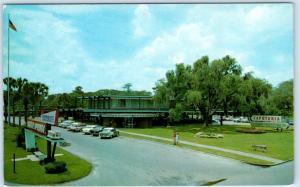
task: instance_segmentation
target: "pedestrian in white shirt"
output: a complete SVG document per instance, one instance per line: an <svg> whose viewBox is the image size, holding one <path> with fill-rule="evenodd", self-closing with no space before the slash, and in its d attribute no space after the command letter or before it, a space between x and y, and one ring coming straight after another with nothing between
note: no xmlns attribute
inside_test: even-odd
<svg viewBox="0 0 300 187"><path fill-rule="evenodd" d="M176 145L180 144L179 143L179 133L177 131L176 136Z"/></svg>

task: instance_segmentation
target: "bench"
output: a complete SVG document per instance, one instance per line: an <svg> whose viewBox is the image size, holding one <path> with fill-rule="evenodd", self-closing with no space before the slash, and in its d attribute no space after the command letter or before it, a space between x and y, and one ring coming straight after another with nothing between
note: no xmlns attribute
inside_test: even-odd
<svg viewBox="0 0 300 187"><path fill-rule="evenodd" d="M260 150L264 152L268 151L267 150L267 146L265 145L252 145L252 147L256 152L256 150Z"/></svg>

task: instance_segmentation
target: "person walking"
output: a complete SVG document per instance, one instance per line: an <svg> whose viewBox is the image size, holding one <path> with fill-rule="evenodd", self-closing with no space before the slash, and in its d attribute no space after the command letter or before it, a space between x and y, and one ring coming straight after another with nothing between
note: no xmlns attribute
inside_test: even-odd
<svg viewBox="0 0 300 187"><path fill-rule="evenodd" d="M180 144L179 143L179 133L177 131L176 135L175 139L176 137L176 145Z"/></svg>
<svg viewBox="0 0 300 187"><path fill-rule="evenodd" d="M176 144L176 133L177 132L173 131L173 142L175 146Z"/></svg>

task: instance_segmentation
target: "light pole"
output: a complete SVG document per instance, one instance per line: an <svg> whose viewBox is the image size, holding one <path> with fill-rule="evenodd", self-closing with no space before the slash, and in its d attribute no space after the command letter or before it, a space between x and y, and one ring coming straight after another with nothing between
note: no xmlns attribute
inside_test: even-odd
<svg viewBox="0 0 300 187"><path fill-rule="evenodd" d="M8 105L7 109L8 115L8 123L10 126L10 82L9 69L9 65L10 49L10 29L15 30L13 31L17 31L16 27L14 25L10 20L10 16L8 12L8 28L7 26L8 31L7 29L8 35L8 63L7 67L8 73L8 89L7 87L8 93L7 91L8 95Z"/></svg>
<svg viewBox="0 0 300 187"><path fill-rule="evenodd" d="M8 105L7 109L8 119L8 123L10 126L10 83L9 68L9 60L10 52L9 48L10 50L10 44L9 46L10 40L10 36L9 21L10 21L9 14L8 15L8 25L7 29L8 27L7 33L8 31L8 63L7 67L8 75L8 89L7 87L8 93L7 91L8 95Z"/></svg>

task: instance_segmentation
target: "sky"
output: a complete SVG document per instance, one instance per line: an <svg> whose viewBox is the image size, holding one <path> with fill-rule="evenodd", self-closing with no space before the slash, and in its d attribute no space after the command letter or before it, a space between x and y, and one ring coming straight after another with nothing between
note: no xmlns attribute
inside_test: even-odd
<svg viewBox="0 0 300 187"><path fill-rule="evenodd" d="M211 61L229 55L235 58L242 67L244 73L252 71L256 77L265 79L275 87L281 82L294 77L293 40L293 5L288 3L274 4L251 4L139 4L61 5L7 5L3 12L3 76L7 76L8 16L17 28L17 33L10 29L10 55L10 76L15 78L21 77L33 82L41 82L49 86L49 94L68 92L72 92L76 86L82 86L84 91L96 91L100 89L121 89L125 83L132 83L132 89L152 91L156 81L165 77L166 72L175 68L176 63L192 64L204 55L208 55Z"/></svg>

